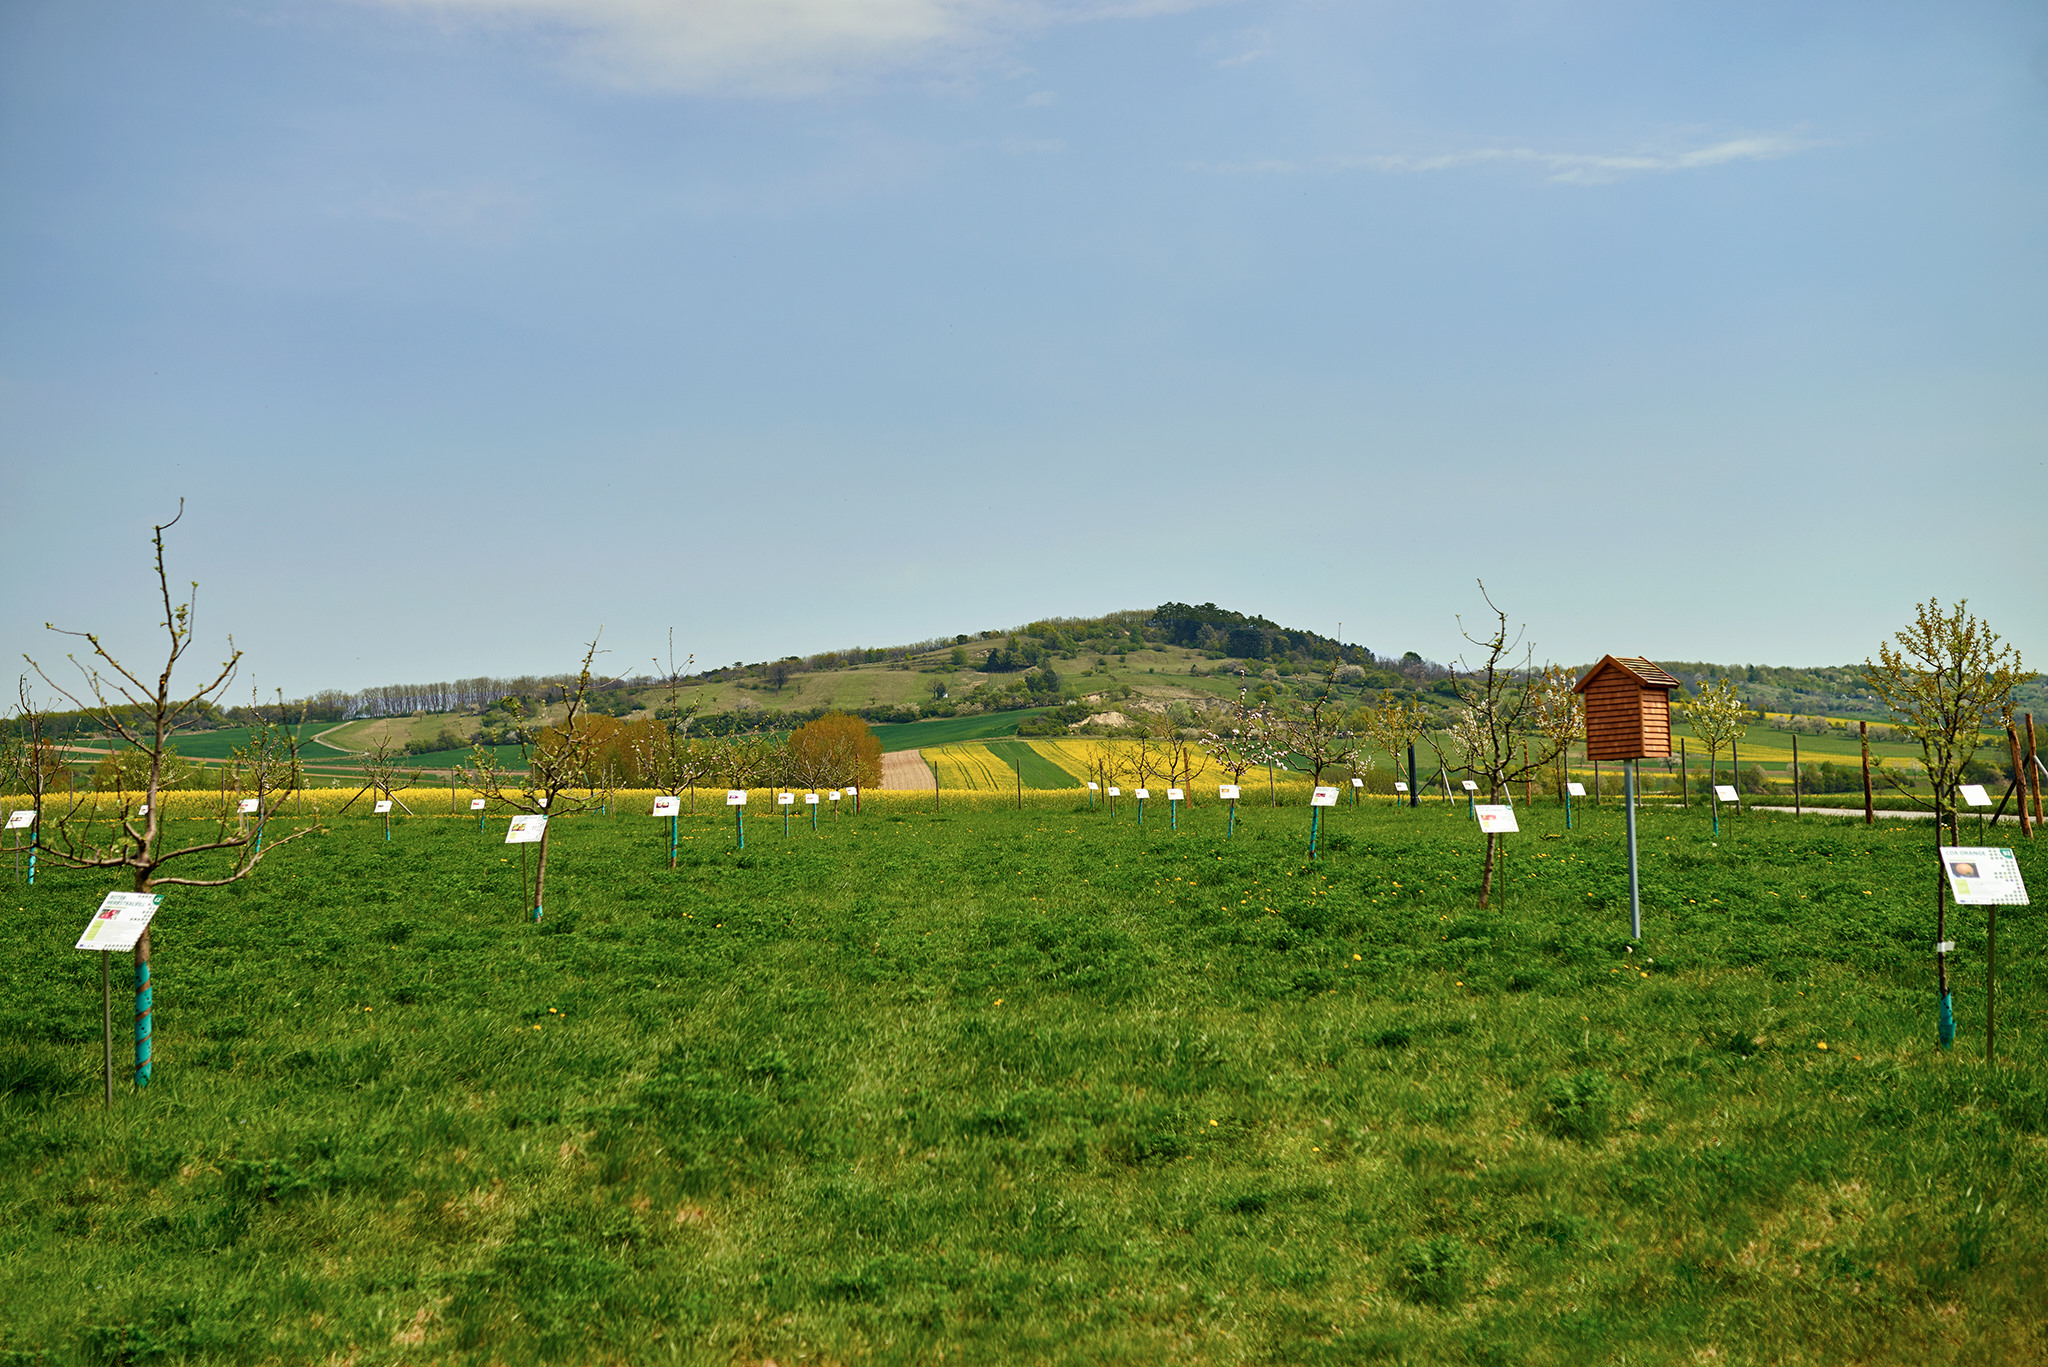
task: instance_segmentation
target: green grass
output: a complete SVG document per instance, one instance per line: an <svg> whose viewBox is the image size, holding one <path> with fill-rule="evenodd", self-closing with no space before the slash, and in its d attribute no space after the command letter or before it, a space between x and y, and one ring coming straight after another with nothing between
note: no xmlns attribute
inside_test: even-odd
<svg viewBox="0 0 2048 1367"><path fill-rule="evenodd" d="M1019 740L1006 743L993 743L987 747L991 753L1013 766L1021 768L1022 781L1027 787L1041 790L1080 789L1083 782L1034 749L1028 741Z"/></svg>
<svg viewBox="0 0 2048 1367"><path fill-rule="evenodd" d="M98 965L69 947L109 879L48 869L0 923L0 1359L29 1362L617 1362L1142 1363L2025 1362L2048 1354L2039 1307L2048 1283L2048 988L2039 915L2008 908L2000 922L2002 1065L1981 1064L1983 913L1956 913L1958 1049L1934 1051L1925 827L1746 816L1714 841L1700 812L1644 811L1646 941L1628 945L1619 811L1525 810L1505 868L1505 906L1476 911L1477 841L1461 807L1330 811L1320 861L1304 860L1307 809L1242 806L1233 842L1213 801L1184 810L1181 834L1042 798L1024 812L892 816L890 802L788 838L757 817L739 854L723 811L683 822L682 867L668 871L666 823L632 815L558 820L546 920L521 917L518 855L464 818L342 819L228 890L169 890L156 945L159 1083L100 1110ZM2020 851L2038 894L2048 858Z"/></svg>
<svg viewBox="0 0 2048 1367"><path fill-rule="evenodd" d="M1017 726L1023 719L1038 715L1048 709L1036 708L1015 711L981 714L908 723L878 725L871 728L887 753L961 741L1013 736Z"/></svg>

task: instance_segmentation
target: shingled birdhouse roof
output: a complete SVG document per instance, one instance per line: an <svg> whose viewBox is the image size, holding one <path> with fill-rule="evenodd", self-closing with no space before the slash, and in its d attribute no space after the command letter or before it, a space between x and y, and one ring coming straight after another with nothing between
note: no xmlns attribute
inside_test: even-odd
<svg viewBox="0 0 2048 1367"><path fill-rule="evenodd" d="M1633 657L1616 657L1608 654L1574 685L1574 692L1583 692L1604 672L1610 669L1623 671L1642 687L1670 690L1681 686L1681 681L1645 658Z"/></svg>

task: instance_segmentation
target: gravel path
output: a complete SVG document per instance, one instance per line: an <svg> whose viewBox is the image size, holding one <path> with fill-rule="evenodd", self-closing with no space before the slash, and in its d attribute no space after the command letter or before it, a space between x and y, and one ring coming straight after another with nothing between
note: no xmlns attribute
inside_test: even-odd
<svg viewBox="0 0 2048 1367"><path fill-rule="evenodd" d="M918 749L884 753L882 757L882 790L933 791L937 788L930 769Z"/></svg>

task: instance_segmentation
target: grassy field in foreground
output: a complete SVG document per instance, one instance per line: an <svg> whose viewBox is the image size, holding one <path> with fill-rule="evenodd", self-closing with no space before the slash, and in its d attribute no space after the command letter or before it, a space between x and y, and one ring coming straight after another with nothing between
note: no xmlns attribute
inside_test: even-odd
<svg viewBox="0 0 2048 1367"><path fill-rule="evenodd" d="M544 922L521 915L519 855L465 818L339 819L228 890L168 890L156 946L158 1084L98 1105L98 965L69 946L109 880L48 868L0 926L0 1356L20 1362L618 1362L1767 1363L2041 1361L2048 1272L2048 986L2040 915L2014 907L2001 917L2001 1064L1981 1063L1983 913L1956 914L1958 1049L1934 1050L1925 827L1749 817L1714 840L1701 812L1644 811L1646 940L1628 945L1618 811L1529 812L1506 857L1504 909L1476 911L1477 841L1461 809L1336 808L1318 862L1305 860L1306 810L1245 805L1231 842L1215 806L1186 813L1177 837L1043 793L1024 812L872 810L786 837L754 819L742 854L722 810L683 823L681 868L667 869L667 825L641 816L559 818ZM2048 862L2029 845L2020 856L2038 894Z"/></svg>

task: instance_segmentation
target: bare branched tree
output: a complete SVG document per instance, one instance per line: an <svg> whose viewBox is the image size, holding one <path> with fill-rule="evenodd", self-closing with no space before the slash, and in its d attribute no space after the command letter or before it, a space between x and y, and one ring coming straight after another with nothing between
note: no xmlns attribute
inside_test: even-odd
<svg viewBox="0 0 2048 1367"><path fill-rule="evenodd" d="M598 638L592 638L575 682L564 690L564 717L559 723L547 724L544 713L529 721L518 698L507 698L525 767L524 773L507 772L499 763L494 751L480 743L473 746L471 768L485 797L519 813L549 817L538 846L531 918L537 922L542 916L549 840L557 817L585 810L595 804L595 782L598 754L605 737L591 725L588 701L593 689L592 666L598 654ZM586 791L581 798L573 791L579 787Z"/></svg>
<svg viewBox="0 0 2048 1367"><path fill-rule="evenodd" d="M1240 786L1244 772L1278 761L1270 737L1272 725L1269 713L1251 699L1249 681L1241 683L1238 698L1220 715L1212 714L1208 719L1214 724L1204 728L1197 743L1220 770L1229 774L1231 783ZM1238 670L1240 678L1245 679L1245 670Z"/></svg>
<svg viewBox="0 0 2048 1367"><path fill-rule="evenodd" d="M1532 757L1526 745L1534 706L1532 682L1539 676L1533 662L1533 646L1524 644L1524 628L1509 629L1505 612L1494 605L1481 580L1479 590L1495 621L1487 636L1473 636L1459 618L1461 636L1485 653L1476 664L1468 664L1461 655L1454 675L1461 705L1448 737L1461 755L1461 763L1450 768L1471 776L1492 802L1499 802L1512 783L1525 781L1554 760L1556 743L1546 736L1543 750ZM1481 909L1488 907L1497 859L1498 835L1488 831L1485 839L1480 901ZM1446 763L1440 741L1429 740L1441 763Z"/></svg>
<svg viewBox="0 0 2048 1367"><path fill-rule="evenodd" d="M1348 725L1347 710L1334 678L1342 660L1333 657L1319 683L1313 685L1309 696L1277 709L1273 736L1282 753L1301 756L1314 783L1320 784L1325 769L1352 765L1361 747L1361 737Z"/></svg>
<svg viewBox="0 0 2048 1367"><path fill-rule="evenodd" d="M174 692L173 675L194 644L197 584L182 604L169 591L162 536L183 516L182 500L177 517L153 528L154 567L167 644L164 664L153 680L123 664L95 633L47 628L87 642L86 660L66 654L83 679L75 687L57 683L33 658L28 661L42 682L80 711L89 712L114 737L142 755L144 816L136 817L124 806L106 835L90 820L79 820L82 797L76 787L53 829L42 834L47 855L70 868L122 870L137 894L165 887L219 887L249 877L267 855L317 828L303 825L264 845L259 833L275 814L282 792L277 773L267 768L251 772L255 787L264 794L256 832L229 829L224 803L213 828L191 843L165 848L166 818L160 796L165 768L178 760L170 741L179 724L225 695L242 657L229 638L229 657L192 693ZM136 985L136 1084L145 1087L152 1076L151 987L152 934L146 929L134 950ZM165 868L186 865L205 872L167 876ZM277 756L268 753L260 757L265 766L277 764Z"/></svg>

